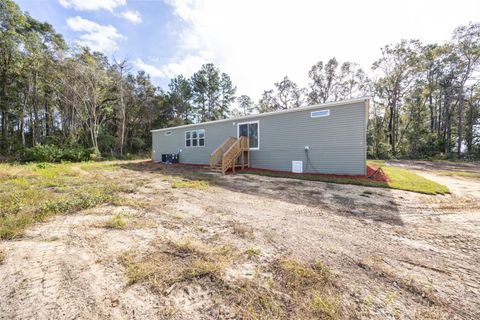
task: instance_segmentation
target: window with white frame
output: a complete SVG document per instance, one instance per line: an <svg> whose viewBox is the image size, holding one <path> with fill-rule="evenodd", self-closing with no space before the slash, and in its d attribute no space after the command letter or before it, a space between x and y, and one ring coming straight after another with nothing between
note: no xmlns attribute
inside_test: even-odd
<svg viewBox="0 0 480 320"><path fill-rule="evenodd" d="M330 115L330 110L328 109L324 110L312 111L311 114L311 118L313 118L326 117Z"/></svg>
<svg viewBox="0 0 480 320"><path fill-rule="evenodd" d="M249 141L250 149L254 150L258 150L259 148L259 122L257 121L251 121L253 122L240 123L238 124L237 131L237 135L238 137L243 136L249 137Z"/></svg>
<svg viewBox="0 0 480 320"><path fill-rule="evenodd" d="M185 146L188 147L203 147L205 144L205 129L197 129L199 130L195 130L187 131L185 133Z"/></svg>

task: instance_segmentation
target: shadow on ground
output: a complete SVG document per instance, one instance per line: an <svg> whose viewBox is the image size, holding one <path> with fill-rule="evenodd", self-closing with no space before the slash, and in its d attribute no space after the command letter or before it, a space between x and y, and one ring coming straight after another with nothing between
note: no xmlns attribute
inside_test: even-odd
<svg viewBox="0 0 480 320"><path fill-rule="evenodd" d="M403 225L398 205L390 189L368 187L283 178L279 178L248 174L231 174L224 176L220 176L211 172L207 168L200 166L168 165L149 161L125 163L119 165L124 169L138 171L145 173L158 174L175 177L184 180L203 180L227 190L286 202L298 205L303 205L339 215L393 225Z"/></svg>

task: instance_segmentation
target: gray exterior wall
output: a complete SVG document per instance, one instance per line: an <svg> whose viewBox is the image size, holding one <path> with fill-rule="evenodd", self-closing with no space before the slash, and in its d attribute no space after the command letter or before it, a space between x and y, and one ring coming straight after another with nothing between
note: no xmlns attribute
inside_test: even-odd
<svg viewBox="0 0 480 320"><path fill-rule="evenodd" d="M306 107L297 109L293 112L277 112L228 120L224 120L153 131L152 159L157 162L161 161L161 154L168 153L180 153L180 162L192 164L208 164L210 154L230 136L237 137L237 125L244 122L259 121L259 150L251 150L251 167L256 168L287 171L292 171L292 161L303 161L303 172L314 172L353 175L366 175L366 131L368 111L368 99L358 99L347 102ZM185 131L205 128L205 147L185 147ZM311 118L310 113L315 110L330 109L330 116L318 118ZM304 146L309 146L309 155L310 161L308 165ZM171 131L171 135L165 135L166 131Z"/></svg>

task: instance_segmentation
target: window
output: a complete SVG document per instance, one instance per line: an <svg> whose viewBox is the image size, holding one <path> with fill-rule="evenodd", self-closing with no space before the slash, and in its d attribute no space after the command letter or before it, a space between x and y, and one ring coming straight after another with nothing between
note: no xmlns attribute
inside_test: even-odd
<svg viewBox="0 0 480 320"><path fill-rule="evenodd" d="M186 131L185 134L185 146L188 147L203 147L205 144L205 129L197 129L199 130Z"/></svg>
<svg viewBox="0 0 480 320"><path fill-rule="evenodd" d="M249 137L249 141L250 149L254 150L258 150L259 148L259 124L258 120L253 122L245 123L239 123L238 126L238 130L237 135L238 137L243 136Z"/></svg>
<svg viewBox="0 0 480 320"><path fill-rule="evenodd" d="M165 135L168 136L172 134L172 131L169 131L165 132Z"/></svg>
<svg viewBox="0 0 480 320"><path fill-rule="evenodd" d="M313 111L311 113L311 118L316 118L329 116L330 115L330 111L328 108L327 110L323 110Z"/></svg>
<svg viewBox="0 0 480 320"><path fill-rule="evenodd" d="M191 146L196 147L198 142L198 138L197 131L193 131L191 132L192 136L192 140L191 138L192 144L193 145Z"/></svg>
<svg viewBox="0 0 480 320"><path fill-rule="evenodd" d="M200 146L204 146L205 144L205 130L203 129L198 131L198 145Z"/></svg>

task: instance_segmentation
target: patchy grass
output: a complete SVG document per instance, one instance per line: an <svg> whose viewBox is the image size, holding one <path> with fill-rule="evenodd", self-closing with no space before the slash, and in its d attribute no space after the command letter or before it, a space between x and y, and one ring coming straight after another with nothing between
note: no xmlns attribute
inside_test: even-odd
<svg viewBox="0 0 480 320"><path fill-rule="evenodd" d="M98 167L106 167L104 163L71 164L67 163L55 164L41 163L23 165L15 164L0 164L0 239L11 239L21 236L25 228L34 222L43 221L49 217L58 214L63 214L93 207L102 203L113 203L120 192L124 192L128 186L112 182L97 172Z"/></svg>
<svg viewBox="0 0 480 320"><path fill-rule="evenodd" d="M328 266L319 261L312 263L304 263L294 259L282 259L256 264L254 276L247 278L231 278L229 270L238 268L247 259L260 255L259 249L249 248L243 253L229 245L215 245L190 238L183 238L176 240L161 238L151 242L146 251L130 250L120 256L119 261L123 264L129 284L144 284L160 295L167 296L174 290L184 290L193 284L201 286L216 304L225 308L225 312L239 319L328 319L347 318L349 310L343 303L334 275Z"/></svg>
<svg viewBox="0 0 480 320"><path fill-rule="evenodd" d="M334 319L340 316L341 312L341 308L339 304L339 298L334 295L332 285L333 283L331 270L318 260L315 264L306 264L294 259L278 260L274 266L276 275L279 279L282 286L286 288L288 294L297 300L298 313L302 314L302 318L312 318L316 317L330 319Z"/></svg>
<svg viewBox="0 0 480 320"><path fill-rule="evenodd" d="M160 239L152 243L152 248L147 252L140 255L132 251L129 251L121 255L120 260L126 269L126 273L130 284L141 282L147 283L153 289L165 295L171 287L178 283L190 282L196 279L210 278L214 280L218 278L221 271L233 261L233 256L234 248L227 246L213 247L201 242L189 239L182 239L175 241L164 240Z"/></svg>
<svg viewBox="0 0 480 320"><path fill-rule="evenodd" d="M112 216L111 218L107 220L103 226L103 227L111 229L122 229L120 230L126 229L128 225L128 220L127 222L126 218L119 214L119 215Z"/></svg>
<svg viewBox="0 0 480 320"><path fill-rule="evenodd" d="M154 276L158 268L154 260L138 260L135 256L134 251L127 251L122 254L119 259L121 263L125 266L126 270L126 274L128 281L129 285L139 282L151 279L152 283L154 280Z"/></svg>
<svg viewBox="0 0 480 320"><path fill-rule="evenodd" d="M372 187L377 187L397 189L427 194L442 194L449 193L448 187L422 177L406 169L385 165L385 161L375 160L371 160L367 162L373 166L381 167L390 180L389 182L376 181L365 178L364 179L343 177L337 177L324 175L302 174L294 174L286 172L275 172L251 170L246 170L240 171L240 173L249 174L253 174L272 177L290 178L303 180L318 181L330 183L358 185Z"/></svg>
<svg viewBox="0 0 480 320"><path fill-rule="evenodd" d="M214 246L187 237L177 240L159 239L152 242L149 249L143 252L129 251L122 254L119 259L124 266L129 285L142 282L161 295L168 295L174 289L182 290L194 283L199 284L207 291L214 301L235 314L235 318L244 319L329 319L346 318L348 309L344 307L330 268L320 262L312 263L303 263L294 259L280 259L257 267L255 274L252 278L226 279L224 271L228 268L234 268L245 257L230 246ZM260 254L259 250L249 249L246 254L252 257Z"/></svg>
<svg viewBox="0 0 480 320"><path fill-rule="evenodd" d="M192 180L175 178L171 180L171 184L172 188L181 188L202 189L206 189L210 187L210 185L209 181L203 180Z"/></svg>
<svg viewBox="0 0 480 320"><path fill-rule="evenodd" d="M258 281L253 281L243 280L228 288L225 293L225 297L229 299L229 304L234 306L235 311L237 318L242 319L288 319L288 312L284 307L288 302L288 296L283 296L269 287L261 285Z"/></svg>
<svg viewBox="0 0 480 320"><path fill-rule="evenodd" d="M336 303L328 300L322 295L317 292L312 295L312 296L309 302L309 307L312 312L313 313L322 317L328 318L335 319L337 314L337 310Z"/></svg>
<svg viewBox="0 0 480 320"><path fill-rule="evenodd" d="M250 259L252 259L260 255L261 251L258 249L252 248L248 248L246 251L247 257Z"/></svg>
<svg viewBox="0 0 480 320"><path fill-rule="evenodd" d="M130 230L134 229L151 228L158 226L153 220L144 218L143 217L139 217L133 214L124 213L120 213L110 217L107 221L101 223L93 224L97 227L109 229L124 230L128 229Z"/></svg>
<svg viewBox="0 0 480 320"><path fill-rule="evenodd" d="M479 172L475 172L457 171L442 171L438 173L443 176L449 176L460 177L469 178L480 179L480 174Z"/></svg>
<svg viewBox="0 0 480 320"><path fill-rule="evenodd" d="M318 261L312 265L304 264L294 259L287 259L285 260L280 260L276 263L277 271L283 276L290 287L302 287L309 284L314 283L327 282L330 280L331 272L330 268L326 267L322 263Z"/></svg>
<svg viewBox="0 0 480 320"><path fill-rule="evenodd" d="M309 264L293 259L282 259L274 261L265 271L271 274L271 278L264 279L257 277L250 281L242 281L230 287L226 295L235 305L239 318L246 319L328 319L347 318L347 309L343 307L342 300L336 291L335 284L330 272L325 272L326 268L322 263Z"/></svg>

